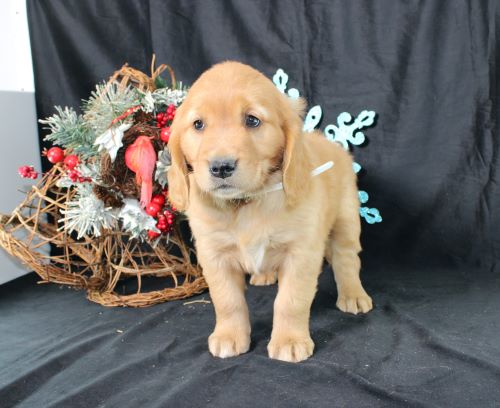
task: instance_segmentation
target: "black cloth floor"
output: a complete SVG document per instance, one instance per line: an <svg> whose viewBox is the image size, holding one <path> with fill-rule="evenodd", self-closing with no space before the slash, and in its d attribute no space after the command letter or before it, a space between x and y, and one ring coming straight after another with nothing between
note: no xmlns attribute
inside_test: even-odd
<svg viewBox="0 0 500 408"><path fill-rule="evenodd" d="M316 345L315 354L305 362L293 364L268 359L266 349L272 322L272 306L277 286L259 288L250 286L247 295L253 328L251 349L247 354L225 360L213 358L207 350L207 337L213 326L213 308L211 304L174 302L143 309L105 308L87 301L82 293L52 285L35 286L32 274L0 287L0 403L2 407L230 407L380 407L399 406L432 407L500 407L500 326L498 320L500 281L498 274L470 271L457 277L457 270L431 269L415 272L396 269L373 270L365 276L366 287L375 300L375 309L366 316L346 315L335 308L336 291L330 269L325 268L321 276L318 293L312 309L311 332ZM188 300L210 299L207 293Z"/></svg>
<svg viewBox="0 0 500 408"><path fill-rule="evenodd" d="M317 347L311 359L297 365L270 360L265 352L272 325L272 308L276 287L248 289L253 328L251 352L228 360L213 359L207 351L207 338L214 326L212 304L175 302L142 309L107 309L88 302L83 294L51 285L36 286L32 275L0 287L0 407L246 407L382 407L393 406L456 407L500 407L500 116L498 68L500 63L500 3L496 0L376 1L318 0L237 0L217 1L171 0L27 0L38 114L42 119L54 113L54 105L78 107L98 82L106 79L125 62L148 73L152 53L175 69L177 78L188 85L214 63L230 59L248 63L270 77L281 67L289 74L289 87L296 87L312 106L319 104L323 110L322 130L344 111L356 115L364 109L377 111L377 124L365 131L369 143L352 151L355 158L364 168L358 186L370 194L369 206L379 208L384 219L379 225L363 225L363 280L377 307L367 316L349 316L335 309L336 292L331 272L323 272L311 317L312 337ZM210 298L207 293L190 300Z"/></svg>

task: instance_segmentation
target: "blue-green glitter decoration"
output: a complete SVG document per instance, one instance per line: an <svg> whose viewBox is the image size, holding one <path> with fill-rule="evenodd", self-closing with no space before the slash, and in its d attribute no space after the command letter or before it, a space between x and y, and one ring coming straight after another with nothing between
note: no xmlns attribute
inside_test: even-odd
<svg viewBox="0 0 500 408"><path fill-rule="evenodd" d="M342 112L337 118L337 124L328 124L324 130L324 135L329 141L339 143L346 150L350 151L350 145L355 146L361 146L366 140L364 133L360 130L373 125L376 115L375 111L362 110L354 119L350 113L346 112ZM287 85L289 77L280 67L273 77L273 81L276 86L282 93L286 93L291 98L297 98L301 95L296 88L287 89ZM309 109L304 120L303 130L309 132L314 131L319 125L323 114L321 106L317 105ZM378 209L369 207L361 206L359 211L361 216L369 224L379 223L383 221ZM360 190L358 196L361 204L366 204L369 199L368 192ZM353 170L357 175L363 167L358 163L354 161L353 166Z"/></svg>

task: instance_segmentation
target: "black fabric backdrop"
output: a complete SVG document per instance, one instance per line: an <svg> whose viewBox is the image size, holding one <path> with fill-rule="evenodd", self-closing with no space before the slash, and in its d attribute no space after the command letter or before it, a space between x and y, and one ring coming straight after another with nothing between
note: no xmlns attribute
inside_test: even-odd
<svg viewBox="0 0 500 408"><path fill-rule="evenodd" d="M213 325L212 305L175 302L141 310L103 308L85 301L82 294L52 286L35 286L33 276L0 287L0 405L33 407L144 406L420 406L500 406L500 276L499 103L499 6L498 1L453 0L447 1L309 1L297 0L167 1L27 0L39 117L51 115L54 104L77 106L99 80L105 79L125 62L147 71L153 50L159 62L168 62L185 83L192 83L201 72L218 61L234 59L253 65L270 77L281 66L290 76L289 85L298 88L311 105L320 104L324 112L323 126L333 122L342 110L356 114L369 108L379 113L376 126L366 131L369 143L353 152L366 171L360 179L360 187L370 193L369 204L382 210L383 223L363 228L363 280L377 307L367 316L348 316L335 309L336 292L330 270L324 270L312 312L311 332L317 348L313 357L297 366L267 359L266 348L272 322L272 305L276 288L249 288L248 297L253 322L252 345L249 354L228 360L211 358L205 341Z"/></svg>

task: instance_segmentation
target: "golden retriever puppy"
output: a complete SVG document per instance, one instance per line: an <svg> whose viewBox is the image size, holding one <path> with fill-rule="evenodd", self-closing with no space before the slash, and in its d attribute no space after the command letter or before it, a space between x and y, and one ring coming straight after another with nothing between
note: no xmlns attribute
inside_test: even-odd
<svg viewBox="0 0 500 408"><path fill-rule="evenodd" d="M350 155L339 146L326 140L319 132L304 133L302 118L304 103L299 99L292 100L278 91L272 82L255 69L237 62L224 62L209 69L194 83L174 120L169 146L172 157L172 165L168 173L169 193L172 204L187 215L194 236L198 259L208 284L216 315L215 329L208 339L209 350L215 356L226 358L248 351L250 343L249 313L245 299L245 273L251 274L250 283L257 285L271 284L278 280L278 292L274 305L274 320L268 351L270 358L293 362L307 359L313 352L314 345L309 332L310 309L316 290L324 256L332 264L338 291L337 305L342 311L352 313L367 312L372 309L372 301L363 288L360 279L360 221L356 179Z"/></svg>

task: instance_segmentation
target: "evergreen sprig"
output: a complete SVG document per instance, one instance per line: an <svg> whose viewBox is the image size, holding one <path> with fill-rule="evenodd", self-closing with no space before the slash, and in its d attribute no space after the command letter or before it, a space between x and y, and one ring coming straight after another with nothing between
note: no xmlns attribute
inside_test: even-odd
<svg viewBox="0 0 500 408"><path fill-rule="evenodd" d="M140 104L140 94L135 88L129 87L122 87L117 83L103 83L98 84L88 100L83 102L84 120L94 131L97 136L105 132L110 126L113 120L124 112L129 108Z"/></svg>
<svg viewBox="0 0 500 408"><path fill-rule="evenodd" d="M39 120L40 123L44 125L44 129L51 131L44 139L51 142L55 145L59 145L68 149L72 149L74 153L86 158L95 155L97 150L93 144L96 136L94 131L86 124L82 116L77 114L73 108L55 106L56 113L44 120Z"/></svg>
<svg viewBox="0 0 500 408"><path fill-rule="evenodd" d="M112 229L116 225L118 210L110 207L106 207L102 200L97 198L93 192L93 187L91 183L81 183L77 185L77 193L71 201L66 202L67 208L60 210L64 217L57 222L63 224L62 228L69 232L77 231L78 235L77 238L79 239L86 235L91 235L95 237L99 237L103 229Z"/></svg>
<svg viewBox="0 0 500 408"><path fill-rule="evenodd" d="M147 91L141 94L141 104L144 111L148 112L152 112L158 109L162 109L166 107L171 104L178 106L183 102L186 97L188 88L179 83L177 89L171 89L167 87L157 89L152 92L151 91Z"/></svg>

